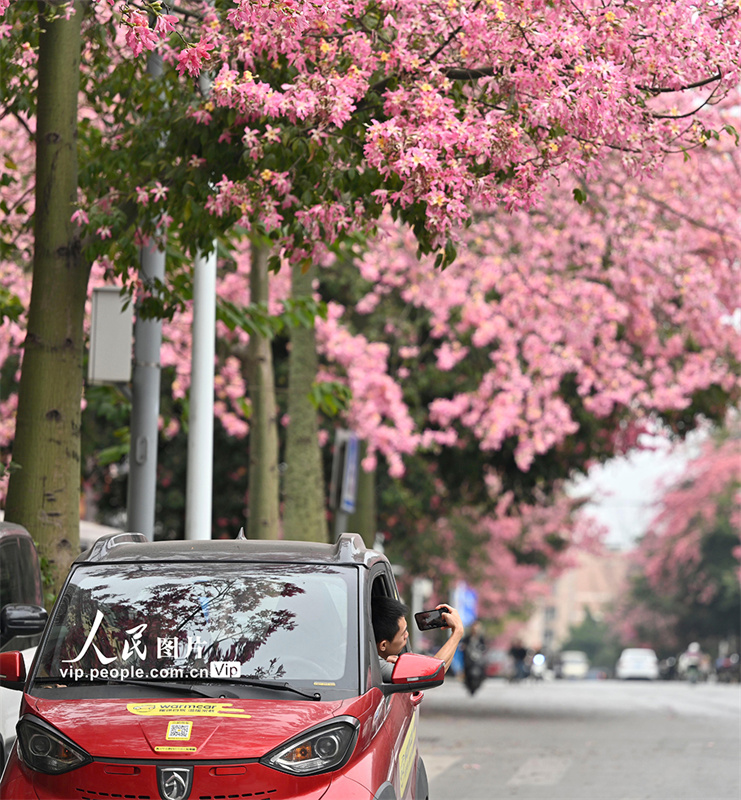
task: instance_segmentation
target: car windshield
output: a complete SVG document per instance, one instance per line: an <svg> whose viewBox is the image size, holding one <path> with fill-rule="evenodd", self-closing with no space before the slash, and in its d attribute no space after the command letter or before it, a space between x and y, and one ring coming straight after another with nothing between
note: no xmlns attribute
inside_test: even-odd
<svg viewBox="0 0 741 800"><path fill-rule="evenodd" d="M356 688L359 674L355 570L322 565L274 565L235 563L166 563L80 565L74 572L54 612L39 658L35 681L55 680L67 686L112 680L193 681L254 679L285 682L302 687Z"/></svg>

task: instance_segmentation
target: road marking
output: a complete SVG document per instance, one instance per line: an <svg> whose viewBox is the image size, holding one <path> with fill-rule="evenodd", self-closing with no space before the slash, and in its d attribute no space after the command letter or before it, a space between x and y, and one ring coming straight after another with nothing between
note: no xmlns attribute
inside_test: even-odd
<svg viewBox="0 0 741 800"><path fill-rule="evenodd" d="M555 757L533 757L524 762L517 771L507 783L508 786L551 786L558 783L571 763L571 759Z"/></svg>
<svg viewBox="0 0 741 800"><path fill-rule="evenodd" d="M435 755L429 754L423 756L423 759L429 782L434 780L447 770L454 764L460 760L460 757L445 755Z"/></svg>

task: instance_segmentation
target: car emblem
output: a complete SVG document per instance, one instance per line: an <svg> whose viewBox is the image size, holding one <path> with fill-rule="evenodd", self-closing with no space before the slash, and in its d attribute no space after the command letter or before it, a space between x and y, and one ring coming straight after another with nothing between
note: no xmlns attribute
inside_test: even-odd
<svg viewBox="0 0 741 800"><path fill-rule="evenodd" d="M157 767L158 785L159 792L162 800L186 800L189 798L192 785L193 775L193 766L163 767Z"/></svg>

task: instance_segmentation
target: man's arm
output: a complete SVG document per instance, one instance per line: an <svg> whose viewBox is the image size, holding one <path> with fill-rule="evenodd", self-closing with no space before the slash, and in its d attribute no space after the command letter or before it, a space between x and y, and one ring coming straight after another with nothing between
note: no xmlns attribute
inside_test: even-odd
<svg viewBox="0 0 741 800"><path fill-rule="evenodd" d="M379 664L381 671L381 677L383 682L391 682L393 669L398 656L391 656L387 659L384 659L379 656Z"/></svg>
<svg viewBox="0 0 741 800"><path fill-rule="evenodd" d="M435 655L435 657L445 662L445 670L447 673L456 651L465 631L464 626L457 610L446 604L442 604L435 607L438 609L446 609L442 616L447 628L451 629L452 633L446 642Z"/></svg>

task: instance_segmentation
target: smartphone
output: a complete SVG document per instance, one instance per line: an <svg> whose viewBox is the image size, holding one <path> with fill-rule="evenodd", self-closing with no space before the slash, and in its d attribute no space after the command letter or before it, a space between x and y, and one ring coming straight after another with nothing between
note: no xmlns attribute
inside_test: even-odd
<svg viewBox="0 0 741 800"><path fill-rule="evenodd" d="M441 615L446 612L447 608L419 612L414 615L417 626L419 630L426 630L446 627L446 624Z"/></svg>

